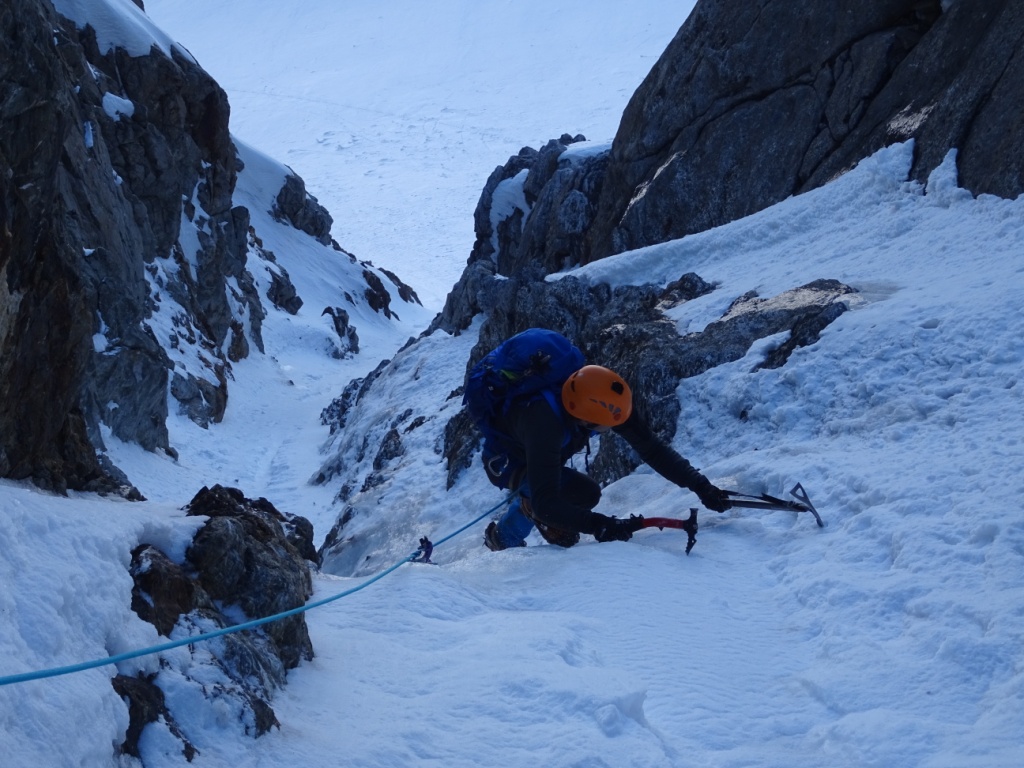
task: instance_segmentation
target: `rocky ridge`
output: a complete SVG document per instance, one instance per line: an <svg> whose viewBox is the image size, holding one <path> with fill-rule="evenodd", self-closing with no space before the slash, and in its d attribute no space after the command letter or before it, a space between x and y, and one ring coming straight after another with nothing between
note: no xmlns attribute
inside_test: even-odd
<svg viewBox="0 0 1024 768"><path fill-rule="evenodd" d="M225 93L184 49L155 39L144 49L126 33L123 45L109 30L110 19L99 20L100 34L76 3L28 0L0 9L0 224L0 474L61 492L74 488L139 497L126 476L105 457L103 434L174 456L165 421L174 408L205 428L221 420L228 402L232 365L263 348L262 322L271 311L300 312L303 303L278 255L264 249L249 209L234 202L242 161L229 131L229 105ZM394 302L418 302L414 292L393 275L357 261L330 237L332 218L306 190L301 178L289 173L268 209L282 226L299 229L352 271L350 284L331 311L338 324L338 356L358 353L358 337L344 306L366 305L388 318L396 317ZM269 272L272 285L261 293L253 271Z"/></svg>
<svg viewBox="0 0 1024 768"><path fill-rule="evenodd" d="M911 177L923 183L951 149L956 149L960 185L972 192L1014 197L1024 191L1024 166L1019 149L1024 139L1020 117L1024 101L1021 43L1024 38L1024 4L1017 0L880 0L864 3L847 0L826 4L777 0L702 0L628 103L610 152L607 174L596 205L596 224L588 234L585 261L702 231L756 212L789 196L819 187L884 146L914 138L916 155Z"/></svg>

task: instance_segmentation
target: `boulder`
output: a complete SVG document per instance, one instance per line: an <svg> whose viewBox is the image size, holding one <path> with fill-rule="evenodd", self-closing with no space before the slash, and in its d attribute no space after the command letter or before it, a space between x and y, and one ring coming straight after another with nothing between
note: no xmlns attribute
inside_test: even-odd
<svg viewBox="0 0 1024 768"><path fill-rule="evenodd" d="M189 514L211 517L195 536L184 563L177 563L153 545L143 544L133 550L130 571L133 578L132 608L141 618L153 624L162 636L199 634L301 607L312 593L309 562L316 559L312 526L306 518L284 515L265 499L247 500L240 490L216 486L202 489L188 505ZM197 686L219 711L236 710L244 731L260 736L278 723L270 702L276 688L284 684L287 670L314 656L303 613L242 632L230 633L192 648L193 662L183 667L173 662L163 663L159 674L134 678L118 675L113 685L129 704L130 725L122 751L137 756L139 734L150 722L161 721L181 743L184 756L196 752L166 706L161 685Z"/></svg>
<svg viewBox="0 0 1024 768"><path fill-rule="evenodd" d="M249 500L239 490L216 485L201 490L188 505L188 514L209 516L210 520L197 532L186 558L198 573L198 583L213 600L239 606L249 618L260 618L301 606L312 593L312 583L307 560L295 545L295 526L266 499ZM285 669L295 667L302 658L312 658L312 648L303 613L266 625L263 630L277 648L277 653ZM313 542L300 542L300 548L308 553ZM309 524L300 527L311 534Z"/></svg>

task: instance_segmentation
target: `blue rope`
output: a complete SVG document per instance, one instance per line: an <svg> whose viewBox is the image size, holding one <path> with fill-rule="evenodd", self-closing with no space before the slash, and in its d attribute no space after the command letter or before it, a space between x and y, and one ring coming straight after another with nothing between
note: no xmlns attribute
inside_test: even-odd
<svg viewBox="0 0 1024 768"><path fill-rule="evenodd" d="M13 684L71 674L177 648L258 627L323 606L363 590L393 572L406 563L416 561L425 550L422 544L420 549L355 587L329 597L269 616L198 635L193 636L108 657L66 666L0 677L0 687ZM450 540L468 529L496 511L515 497L514 493L454 532L439 540L434 547Z"/></svg>

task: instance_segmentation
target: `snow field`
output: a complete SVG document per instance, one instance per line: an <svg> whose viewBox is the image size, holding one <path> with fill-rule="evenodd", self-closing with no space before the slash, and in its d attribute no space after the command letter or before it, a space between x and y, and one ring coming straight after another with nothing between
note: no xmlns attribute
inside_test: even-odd
<svg viewBox="0 0 1024 768"><path fill-rule="evenodd" d="M778 370L749 373L777 338L757 344L744 359L680 383L681 417L676 446L723 486L783 496L801 480L829 525L820 531L808 515L735 509L721 516L702 511L697 548L686 558L680 533L643 531L629 545L582 544L567 553L542 546L493 555L480 549L478 531L434 555L444 570L511 561L523 576L502 575L499 610L514 610L536 642L501 624L487 654L456 642L449 654L429 643L416 669L445 669L478 711L477 727L503 692L509 692L500 754L512 764L528 764L521 747L555 765L883 765L1016 764L1021 747L1010 735L1021 722L1019 570L1022 525L1014 504L1019 456L1016 431L1004 427L1020 413L1021 320L1008 291L1021 282L1017 247L1000 224L1020 217L1020 202L956 195L946 182L951 166L936 171L926 190L904 181L911 147L887 149L820 193L811 193L719 230L590 265L575 274L619 283L643 273L671 279L690 269L721 283L719 291L676 310L680 328L696 331L752 287L766 297L819 277L835 276L867 289L819 340ZM401 486L422 490L426 482L405 458L392 483L355 497L353 504L373 511L355 525L376 567L415 548L415 537L447 517L453 525L497 498L475 466L449 494L405 506ZM471 339L433 339L416 365L409 361L381 379L380 400L366 401L353 413L352 435L382 435L381 403L402 402L428 411L430 394L460 380ZM644 469L607 489L600 512L681 516L695 500ZM411 721L436 722L435 743L449 746L423 758L470 763L494 743L473 744L473 729L429 703L440 672L420 692L425 710ZM464 581L445 597L443 628L463 624ZM597 698L581 673L626 681ZM419 744L401 726L371 744ZM395 754L370 753L365 765L385 764ZM563 753L560 748L579 731L588 737ZM559 685L572 678L575 697L559 695ZM408 712L420 705L390 703L386 709ZM605 739L599 751L587 747L598 734ZM409 611L388 601L381 611ZM406 634L417 619L399 621Z"/></svg>
<svg viewBox="0 0 1024 768"><path fill-rule="evenodd" d="M599 141L611 140L627 101L690 12L694 3L658 0L571 2L426 3L402 0L284 4L263 0L228 0L207 4L197 24L194 5L180 0L148 0L147 13L195 56L229 94L233 134L292 167L335 218L333 236L348 250L398 274L435 313L462 270L474 242L472 214L487 174L525 146L538 147L566 132Z"/></svg>
<svg viewBox="0 0 1024 768"><path fill-rule="evenodd" d="M742 360L680 383L681 417L675 445L722 486L783 495L799 479L829 524L820 530L806 514L736 510L720 515L702 512L697 547L686 557L681 532L644 530L626 544L585 542L567 552L540 543L495 555L479 546L483 523L435 551L436 566L409 564L366 591L307 615L318 658L294 670L273 704L283 727L253 743L233 713L193 705L188 734L201 751L195 765L328 765L342 757L350 765L476 765L487 755L507 765L771 766L960 765L1009 766L1019 764L1024 680L1020 665L1023 529L1019 508L1020 322L1011 290L1020 278L1017 246L993 221L1007 221L1021 201L954 199L947 207L900 179L909 146L884 152L831 187L705 235L718 258L703 263L702 235L675 243L677 263L668 263L672 246L632 253L645 269L671 277L692 268L721 282L718 291L675 311L680 328L695 329L753 286L766 295L830 274L868 287L864 297L780 370L749 373L776 337L760 343ZM436 335L397 354L370 397L351 410L347 431L329 440L311 422L317 382L326 383L345 364L295 345L287 350L302 375L288 385L280 361L259 357L241 364L229 419L208 433L182 422L177 428L183 459L172 468L126 449L117 459L131 474L155 482L154 501L104 516L110 502L88 500L99 544L70 546L74 533L53 521L42 545L23 531L34 517L24 515L6 526L8 551L40 546L57 553L28 572L43 592L81 601L93 567L109 575L89 596L95 626L79 638L83 616L37 616L21 605L4 605L27 622L6 627L3 644L18 658L40 623L73 643L55 664L103 655L105 637L139 648L154 633L129 612L125 553L146 536L131 516L175 516L169 501L203 476L234 480L250 495L280 494L282 509L309 513L320 537L342 508L331 498L346 477L358 491L386 431L423 415L423 425L402 435L405 452L390 460L388 480L353 496L351 561L326 564L332 570L372 573L410 554L420 535L443 536L501 500L475 465L447 492L439 446L476 329L457 337ZM22 706L5 738L12 754L44 757L59 749L34 738L79 711L83 696L97 714L61 737L74 754L100 754L125 720L102 681L77 694L39 682L46 703ZM611 515L683 516L696 499L643 469L608 488L599 510ZM344 469L327 487L281 481L300 453L321 445ZM6 497L31 505L39 520L60 519L68 503L8 484ZM148 767L181 762L165 732L155 727L145 737ZM890 238L879 230L905 233L898 280L873 246ZM759 233L790 214L805 225L760 251ZM324 573L316 581L319 598L356 583ZM625 256L605 266L605 279L620 280L634 272ZM174 695L187 696L177 660L164 684ZM950 247L937 257L932 237L942 227ZM93 563L89 546L109 552L115 562ZM814 250L814 261L790 262L783 255Z"/></svg>
<svg viewBox="0 0 1024 768"><path fill-rule="evenodd" d="M140 539L158 545L172 557L183 558L184 548L202 520L184 518L169 509L82 497L63 499L0 480L4 523L0 528L0 584L0 613L4 618L0 632L5 675L71 665L151 645L159 640L155 628L139 620L130 607L132 582L128 569L131 550ZM111 765L113 744L120 743L128 723L128 711L109 683L114 668L106 667L60 677L0 687L0 727L5 765L87 765ZM156 671L158 660L150 656L122 666L127 675L139 670Z"/></svg>
<svg viewBox="0 0 1024 768"><path fill-rule="evenodd" d="M307 615L317 657L295 669L273 703L282 728L254 742L231 708L199 699L184 678L204 669L175 653L160 678L199 751L194 766L619 766L1016 768L1024 763L1024 570L1021 395L1024 202L972 197L956 187L951 157L924 187L905 181L911 147L888 148L826 187L711 232L608 259L574 273L591 280L667 282L692 269L721 287L672 313L682 332L699 330L751 288L767 297L817 278L833 277L861 289L861 300L778 371L749 372L776 339L762 341L742 360L679 384L682 412L675 446L722 486L783 495L800 480L829 525L819 530L806 514L736 510L719 515L702 511L697 547L686 557L684 533L644 530L628 543L584 543L566 552L532 539L529 548L492 554L479 545L484 522L437 550L434 565L407 565L365 591ZM230 91L234 132L291 163L335 217L338 242L406 278L433 309L456 278L471 244L471 211L488 170L514 152L566 130L606 140L628 96L686 13L673 4L572 6L357 3L288 7L260 0L216 4L196 24L194 4L149 0L155 18L163 7L189 34L175 33ZM395 356L394 351L422 325L404 309L399 331L360 317L366 356L341 362L323 353L332 331L320 311L337 300L338 268L301 237L258 226L309 304L295 318L273 311L264 326L268 352L237 365L226 420L206 431L174 416L170 426L178 462L113 443L110 454L151 500L140 505L78 496L63 500L10 482L0 482L0 646L6 674L81 661L151 644L156 632L130 612L129 552L141 541L154 542L178 560L196 524L179 510L202 485L220 481L312 519L321 538L346 506L335 499L343 482L354 482L351 561L332 564L340 572L372 572L410 554L420 535L443 536L501 500L475 464L448 493L438 448L477 328L453 339L440 334ZM128 718L103 669L0 689L0 750L10 765L139 765L111 755ZM696 499L643 469L606 489L601 512L682 516ZM353 378L393 355L395 363L334 439L318 422L319 412ZM389 460L390 480L359 494L382 438L398 420L405 452ZM281 167L254 157L238 193L259 213ZM142 740L147 768L182 764L177 745L158 724ZM316 579L317 599L351 587L359 580L322 573ZM344 472L323 487L306 482L333 455ZM567 33L591 23L606 33L574 48ZM143 658L119 671L157 670L157 660ZM640 45L652 23L663 42Z"/></svg>

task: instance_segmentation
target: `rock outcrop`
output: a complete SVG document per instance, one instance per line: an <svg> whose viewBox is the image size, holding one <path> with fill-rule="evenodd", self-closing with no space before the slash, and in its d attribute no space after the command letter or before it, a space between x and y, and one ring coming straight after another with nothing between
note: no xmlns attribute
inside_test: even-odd
<svg viewBox="0 0 1024 768"><path fill-rule="evenodd" d="M820 186L884 146L915 138L916 156L911 176L922 181L955 148L961 185L973 192L1015 197L1024 190L1024 121L1020 120L1024 106L1024 4L1019 0L877 0L867 3L844 0L827 4L784 0L701 0L628 104L614 141L584 261L702 231L763 209L791 195Z"/></svg>
<svg viewBox="0 0 1024 768"><path fill-rule="evenodd" d="M306 190L303 180L297 176L291 174L286 177L285 183L280 191L275 202L274 215L286 221L296 228L312 236L324 245L332 244L330 233L333 220L328 211L312 196Z"/></svg>
<svg viewBox="0 0 1024 768"><path fill-rule="evenodd" d="M121 48L102 46L91 26L80 29L42 0L6 5L0 19L6 51L0 66L0 166L3 230L0 252L0 339L3 391L0 397L0 475L31 478L47 487L116 490L120 482L96 458L101 422L117 437L152 450L171 451L165 424L171 361L146 323L156 304L172 299L185 310L177 317L179 337L207 345L211 384L222 391L205 413L214 420L221 414L226 360L220 349L240 348L232 337L259 329L240 327L224 281L233 277L242 292L234 298L240 306L260 306L245 268L249 213L231 202L238 167L227 126L229 109L225 94L199 66L176 48L168 55L155 48L149 56L133 56ZM194 249L183 248L182 228L193 227ZM196 386L177 388L194 394Z"/></svg>
<svg viewBox="0 0 1024 768"><path fill-rule="evenodd" d="M234 202L242 161L229 132L229 106L225 93L186 51L153 33L151 46L136 33L152 26L132 4L104 16L103 5L53 0L25 0L0 7L0 287L0 474L62 492L69 488L140 496L104 454L104 427L116 438L176 457L165 423L172 408L206 428L220 421L228 404L232 365L264 347L261 328L271 306L296 315L304 305L279 257L264 248L249 209ZM357 261L330 238L331 217L292 172L266 210L284 227L296 227L351 269L352 281L337 299L397 318L392 296L418 302L414 292L394 276ZM354 354L358 349L355 329L350 321L339 331L339 344L324 354ZM261 296L251 266L269 274L269 286Z"/></svg>
<svg viewBox="0 0 1024 768"><path fill-rule="evenodd" d="M475 242L463 274L450 293L442 310L432 323L430 331L440 328L453 333L463 330L475 315L487 309L479 295L496 275L505 277L530 272L539 277L581 262L584 255L585 235L593 222L594 208L603 180L608 152L565 153L570 146L586 141L585 136L564 134L558 139L551 139L540 151L526 147L492 172L485 184L474 213Z"/></svg>
<svg viewBox="0 0 1024 768"><path fill-rule="evenodd" d="M312 540L312 526L304 518L284 515L264 499L249 500L237 489L216 486L202 489L188 505L188 514L208 516L210 520L198 531L183 563L176 563L154 546L142 544L132 553L131 572L135 583L132 607L141 618L153 624L161 635L170 637L173 631L198 634L232 626L242 620L258 619L303 606L313 590L308 561L317 557ZM137 756L138 737L149 723L159 721L181 742L183 754L190 759L195 749L165 703L162 685L195 686L223 712L236 711L242 730L257 737L278 723L270 703L275 689L284 684L287 670L314 656L304 616L300 613L253 630L229 634L194 647L192 666L179 667L170 661L155 675L115 678L114 686L129 703L130 724L122 751Z"/></svg>

